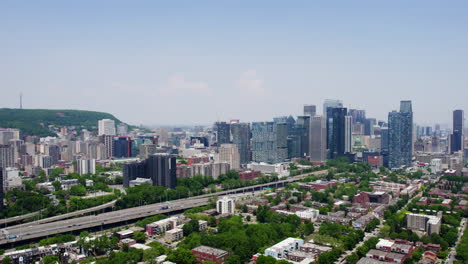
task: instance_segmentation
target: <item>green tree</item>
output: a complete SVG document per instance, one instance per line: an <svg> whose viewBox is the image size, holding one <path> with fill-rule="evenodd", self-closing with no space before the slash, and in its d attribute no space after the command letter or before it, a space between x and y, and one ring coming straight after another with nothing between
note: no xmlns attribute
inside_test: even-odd
<svg viewBox="0 0 468 264"><path fill-rule="evenodd" d="M136 240L139 243L144 243L146 240L146 234L143 232L134 232L132 236L132 238Z"/></svg>
<svg viewBox="0 0 468 264"><path fill-rule="evenodd" d="M170 253L167 258L167 260L174 262L178 264L196 264L196 259L193 255L191 251L191 250L180 248L178 248Z"/></svg>
<svg viewBox="0 0 468 264"><path fill-rule="evenodd" d="M3 258L2 263L3 264L11 264L14 262L12 262L10 257L8 256L7 256Z"/></svg>
<svg viewBox="0 0 468 264"><path fill-rule="evenodd" d="M46 256L42 259L43 263L44 264L59 264L61 263L59 257L57 256Z"/></svg>
<svg viewBox="0 0 468 264"><path fill-rule="evenodd" d="M86 194L86 188L84 186L80 185L73 185L75 186L71 186L70 190L70 194L76 196L85 196Z"/></svg>

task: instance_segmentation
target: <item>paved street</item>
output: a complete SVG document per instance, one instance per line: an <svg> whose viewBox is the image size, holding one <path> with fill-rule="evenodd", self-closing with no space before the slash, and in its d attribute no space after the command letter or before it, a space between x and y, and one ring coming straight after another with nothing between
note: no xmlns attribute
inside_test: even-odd
<svg viewBox="0 0 468 264"><path fill-rule="evenodd" d="M449 255L445 263L448 264L452 264L455 260L456 252L456 248L459 244L463 235L464 231L466 227L467 222L467 218L463 218L461 222L461 223L458 234L458 238L456 243L449 251Z"/></svg>

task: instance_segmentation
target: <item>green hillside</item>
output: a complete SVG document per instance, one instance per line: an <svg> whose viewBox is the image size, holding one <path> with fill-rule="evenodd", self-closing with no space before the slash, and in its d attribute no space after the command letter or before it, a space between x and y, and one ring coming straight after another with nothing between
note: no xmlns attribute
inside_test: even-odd
<svg viewBox="0 0 468 264"><path fill-rule="evenodd" d="M84 128L90 130L96 130L99 119L112 119L116 121L116 124L122 122L112 115L112 114L101 112L78 110L60 110L38 109L18 109L0 108L0 127L9 128L19 128L24 135L49 136L55 136L54 132L49 130L49 125L61 127L62 126L74 126L78 128Z"/></svg>

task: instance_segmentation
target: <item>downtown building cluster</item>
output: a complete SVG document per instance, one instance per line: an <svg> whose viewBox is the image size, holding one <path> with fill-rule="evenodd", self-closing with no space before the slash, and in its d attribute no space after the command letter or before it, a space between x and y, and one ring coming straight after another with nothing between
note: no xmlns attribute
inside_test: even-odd
<svg viewBox="0 0 468 264"><path fill-rule="evenodd" d="M0 149L1 193L13 188L21 188L21 177L33 177L44 171L47 176L56 167L64 168L64 174L75 173L82 174L95 173L97 164L107 166L112 163L124 162L123 179L125 187L146 183L174 188L177 178L192 177L196 175L203 175L215 178L232 170L238 171L242 180L251 180L263 174L289 175L289 162L302 159L315 164L322 164L328 159L346 157L351 161L366 162L375 167L384 166L393 169L409 168L413 166L425 166L437 173L461 174L468 173L464 169L468 149L464 136L464 110L454 110L453 115L453 127L442 129L440 125L430 126L417 126L413 120L413 109L411 101L400 101L400 110L389 112L387 120L379 120L367 116L365 110L345 108L340 100L326 99L320 115L315 105L305 105L303 114L297 117L289 116L276 117L269 121L247 123L236 120L215 122L213 126L157 128L153 130L136 129L123 123L116 125L114 120L104 119L97 122L95 131L75 131L73 127L54 128L58 137L40 137L22 135L18 129L0 128Z"/></svg>

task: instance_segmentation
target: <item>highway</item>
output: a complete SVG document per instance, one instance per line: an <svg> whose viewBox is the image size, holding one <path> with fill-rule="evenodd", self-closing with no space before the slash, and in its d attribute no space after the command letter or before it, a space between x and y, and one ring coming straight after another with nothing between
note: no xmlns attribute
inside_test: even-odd
<svg viewBox="0 0 468 264"><path fill-rule="evenodd" d="M105 209L110 208L114 206L117 200L113 200L113 201L97 206L94 207L81 210L60 215L47 218L40 219L32 222L16 225L15 226L15 227L24 226L28 226L34 224L41 224L51 222L53 222L78 216L93 212L98 211Z"/></svg>
<svg viewBox="0 0 468 264"><path fill-rule="evenodd" d="M139 219L159 214L166 214L183 210L195 207L207 205L209 197L214 196L232 195L238 193L246 193L247 195L254 191L263 189L267 187L283 186L288 183L294 182L310 175L318 175L326 173L326 170L306 174L292 177L280 181L255 185L247 187L187 198L174 201L170 204L166 202L159 203L115 211L94 215L80 217L52 222L46 219L41 222L36 222L9 227L4 229L11 236L13 235L17 237L10 239L5 236L0 238L0 245L55 235L56 234L82 230L118 223ZM170 206L170 208L165 210L161 210L161 206Z"/></svg>
<svg viewBox="0 0 468 264"><path fill-rule="evenodd" d="M18 222L23 220L37 215L41 213L44 209L31 213L17 216L14 217L6 218L0 221L5 226L10 223Z"/></svg>

